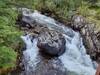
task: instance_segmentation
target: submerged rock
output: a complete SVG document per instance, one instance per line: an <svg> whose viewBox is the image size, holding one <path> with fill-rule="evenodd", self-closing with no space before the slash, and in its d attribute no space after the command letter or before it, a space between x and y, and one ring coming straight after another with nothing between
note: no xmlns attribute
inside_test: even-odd
<svg viewBox="0 0 100 75"><path fill-rule="evenodd" d="M66 41L63 35L53 30L43 29L45 30L42 30L39 36L37 45L40 49L42 52L55 56L57 56L61 55L65 52L66 46L65 47Z"/></svg>
<svg viewBox="0 0 100 75"><path fill-rule="evenodd" d="M67 72L67 71L64 67L60 60L57 58L53 58L48 60L43 58L42 57L42 61L38 64L36 69L33 73L33 75L68 75Z"/></svg>

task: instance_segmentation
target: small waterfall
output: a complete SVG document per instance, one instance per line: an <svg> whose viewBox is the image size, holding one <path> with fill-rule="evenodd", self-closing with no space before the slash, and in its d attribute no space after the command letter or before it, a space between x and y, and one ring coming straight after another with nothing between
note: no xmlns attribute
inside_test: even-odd
<svg viewBox="0 0 100 75"><path fill-rule="evenodd" d="M35 18L36 18L35 21L36 21L40 24L42 24L50 28L51 29L53 29L62 33L66 40L66 52L62 55L59 57L58 58L64 66L66 68L67 72L68 75L95 75L95 71L96 71L94 67L92 66L94 66L92 60L91 60L89 55L86 54L86 50L83 44L82 39L79 33L74 31L71 29L64 26L59 23L58 23L53 19L49 17L47 17L38 13L39 12L34 12L36 13L30 13L32 14L28 15L28 17ZM28 35L24 36L21 36L21 37L25 43L26 45L26 49L23 53L23 58L25 69L27 72L27 74L25 75L29 75L31 70L33 71L35 68L38 62L40 62L40 59L38 58L39 50L37 46L37 40L35 37L32 41L32 37L31 37ZM24 20L25 21L26 21L25 17Z"/></svg>
<svg viewBox="0 0 100 75"><path fill-rule="evenodd" d="M23 58L22 63L24 64L25 70L25 74L23 75L29 75L30 74L31 75L30 72L31 74L33 70L35 70L36 65L39 61L38 56L37 58L39 50L37 46L37 39L35 38L33 38L29 35L25 35L27 36L21 36L22 40L25 42L26 46L26 50L24 51L23 52Z"/></svg>
<svg viewBox="0 0 100 75"><path fill-rule="evenodd" d="M82 38L81 38L79 33L78 32L74 32L75 36L73 38L69 38L71 39L70 43L68 40L68 36L66 35L64 35L66 39L67 43L66 44L66 48L67 48L65 53L61 56L59 58L67 69L68 71L68 75L95 75L95 70L93 66L93 64L91 60L89 55L86 54L86 50L83 45L82 40Z"/></svg>

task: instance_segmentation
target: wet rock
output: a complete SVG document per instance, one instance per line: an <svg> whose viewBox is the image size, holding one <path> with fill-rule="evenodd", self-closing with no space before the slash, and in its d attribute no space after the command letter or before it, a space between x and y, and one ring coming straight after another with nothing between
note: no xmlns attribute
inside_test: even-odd
<svg viewBox="0 0 100 75"><path fill-rule="evenodd" d="M72 17L72 23L71 21L72 25L71 23L72 28L76 30L80 30L81 29L85 26L86 22L84 17L80 15L76 15Z"/></svg>
<svg viewBox="0 0 100 75"><path fill-rule="evenodd" d="M26 44L26 48L27 48L23 53L23 61L22 62L24 66L24 70L21 72L22 73L17 75L67 75L67 71L63 65L61 61L58 57L53 57L45 55L44 56L41 52L40 53L38 48L37 45L37 41L38 43L37 38L34 38L33 42L31 39L32 39L31 35L25 35L27 36L22 36L22 38L25 42Z"/></svg>
<svg viewBox="0 0 100 75"><path fill-rule="evenodd" d="M42 61L37 65L36 69L33 73L33 75L67 75L67 71L64 67L60 60L57 58L52 58L54 59L45 60L47 59L42 59Z"/></svg>
<svg viewBox="0 0 100 75"><path fill-rule="evenodd" d="M98 39L97 35L95 33L95 29L94 31L95 25L93 24L87 24L81 31L83 38L84 42L83 40L85 47L86 45L87 51L87 53L90 54L91 57L95 60L96 60L100 61L100 60L97 59L99 59L98 52L100 55L100 41Z"/></svg>
<svg viewBox="0 0 100 75"><path fill-rule="evenodd" d="M65 51L66 47L65 46L66 42L65 39L62 34L59 33L53 30L43 29L45 30L42 30L39 36L37 45L40 49L42 52L55 56L57 56L62 55Z"/></svg>
<svg viewBox="0 0 100 75"><path fill-rule="evenodd" d="M73 31L68 28L57 23L51 18L49 18L40 14L36 13L35 14L33 14L33 19L35 19L37 23L37 25L42 24L43 27L44 25L49 28L43 28L41 31L41 28L37 27L38 28L34 30L37 35L38 33L38 41L36 37L33 41L29 36L27 39L27 35L24 39L26 40L25 43L27 44L27 48L29 48L23 54L25 55L24 58L26 61L26 63L23 63L25 67L25 73L21 75L82 75L80 74L87 75L94 75L95 70L94 69L91 60L86 53L84 49L83 42L82 44L81 38L79 34L79 33ZM65 45L66 42L67 40L67 49L66 53L64 53L65 49ZM49 55L57 56L61 55L62 53L63 55L59 57L56 57L46 56ZM45 53L48 55L43 56L44 54L41 53L41 56L39 50L40 48L40 51ZM65 38L64 38L62 34L67 38L65 42ZM51 28L52 28L52 30L48 30ZM72 34L73 35L68 35L68 34ZM48 57L52 57L51 58L47 58ZM57 58L57 60L54 59ZM37 14L37 18L36 15L36 14ZM36 47L38 46L39 48ZM26 60L29 59L31 60ZM34 35L33 33L32 35ZM47 57L45 58L43 57ZM66 72L67 70L67 74ZM41 57L38 57L39 56ZM77 64L79 65L76 65Z"/></svg>
<svg viewBox="0 0 100 75"><path fill-rule="evenodd" d="M72 25L73 29L75 29L79 31L80 31L81 35L82 35L84 44L87 50L87 52L91 57L94 61L95 60L100 61L100 56L97 55L100 54L100 44L99 37L99 33L96 34L95 31L96 33L95 24L86 22L84 17L77 15L75 16L73 16L72 21Z"/></svg>
<svg viewBox="0 0 100 75"><path fill-rule="evenodd" d="M97 37L100 42L100 32L97 32L96 37L97 35Z"/></svg>
<svg viewBox="0 0 100 75"><path fill-rule="evenodd" d="M62 24L62 23L60 23L55 20L53 18L48 17L40 13L40 12L37 11L31 12L31 10L23 8L21 9L21 12L22 12L22 18L21 21L23 21L24 23L28 24L27 27L31 28L32 27L33 28L35 26L35 24L39 26L43 26L43 27L46 27L50 29L57 31L57 32L60 32L60 33L66 34L66 35L69 35L69 37L73 37L74 36L73 30L71 28L66 27L65 25ZM28 25L30 25L28 26ZM30 26L30 27L29 26Z"/></svg>
<svg viewBox="0 0 100 75"><path fill-rule="evenodd" d="M31 23L33 22L31 18L32 17L28 17L30 16L28 15L32 13L30 9L24 8L19 8L18 11L20 14L18 15L18 19L16 20L16 24L19 25L19 26L22 30L26 28L27 29L28 28L29 29L33 27L34 25ZM25 20L25 21L24 22L24 20Z"/></svg>

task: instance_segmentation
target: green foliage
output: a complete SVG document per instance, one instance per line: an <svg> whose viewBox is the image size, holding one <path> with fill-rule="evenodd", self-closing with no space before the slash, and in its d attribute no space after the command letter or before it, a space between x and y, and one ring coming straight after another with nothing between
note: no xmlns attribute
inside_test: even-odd
<svg viewBox="0 0 100 75"><path fill-rule="evenodd" d="M16 53L14 52L15 51L10 48L5 46L1 46L0 49L0 68L7 68L15 66L16 61L15 63L16 60L15 57L16 57ZM13 62L12 63L12 61L13 61Z"/></svg>
<svg viewBox="0 0 100 75"><path fill-rule="evenodd" d="M34 3L33 8L41 11L46 10L46 11L50 11L56 14L53 15L57 14L56 15L62 19L63 20L64 19L68 20L66 19L74 14L75 13L71 13L75 11L73 10L76 10L77 7L81 4L81 0L34 0Z"/></svg>
<svg viewBox="0 0 100 75"><path fill-rule="evenodd" d="M80 4L81 5L82 0L8 0L11 1L13 4L18 5L24 7L26 7L41 11L42 12L46 11L47 12L52 12L53 14L54 15L55 15L61 18L62 19L68 20L66 19L69 18L75 13L72 13L76 10L77 6L78 8Z"/></svg>
<svg viewBox="0 0 100 75"><path fill-rule="evenodd" d="M96 5L91 5L91 3L86 2L82 2L82 5L78 8L77 12L82 15L85 16L88 22L95 23L96 30L99 31L100 31L100 7ZM99 1L94 4L96 4L100 3L100 1L98 0Z"/></svg>
<svg viewBox="0 0 100 75"><path fill-rule="evenodd" d="M13 61L14 63L17 55L17 54L14 50L19 42L21 41L20 39L20 35L23 33L17 29L15 25L16 20L17 16L16 7L24 7L31 8L35 10L38 10L42 12L47 12L52 13L51 16L55 17L56 15L57 19L65 20L66 21L71 18L71 16L77 13L77 12L82 15L86 17L86 19L90 21L91 22L97 23L96 24L96 26L99 31L100 29L100 0L0 0L0 56L1 54L0 59L0 68L9 67L7 66L12 67L13 64L14 66Z"/></svg>
<svg viewBox="0 0 100 75"><path fill-rule="evenodd" d="M81 4L80 6L77 10L77 12L84 16L84 17L89 16L90 16L90 11L89 6L87 2L82 2L82 6Z"/></svg>
<svg viewBox="0 0 100 75"><path fill-rule="evenodd" d="M17 16L17 13L14 9L10 8L12 7L6 4L7 2L8 4L7 0L0 0L0 69L12 67L16 66L15 65L17 54L14 50L16 47L16 46L20 41L21 30L20 32L15 26L15 24Z"/></svg>

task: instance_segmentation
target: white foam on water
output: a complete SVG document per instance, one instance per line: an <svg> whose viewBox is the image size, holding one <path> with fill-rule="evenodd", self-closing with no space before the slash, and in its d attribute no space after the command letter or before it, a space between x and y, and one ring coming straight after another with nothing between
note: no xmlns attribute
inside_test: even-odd
<svg viewBox="0 0 100 75"><path fill-rule="evenodd" d="M47 26L49 28L56 30L60 32L65 36L66 42L66 52L61 56L59 58L63 64L66 69L67 69L68 73L68 75L95 75L95 71L97 70L94 69L92 60L91 60L89 55L86 54L86 50L83 44L82 39L79 33L74 31L73 30L62 25L61 27L59 24L57 24L55 20L51 18L41 14L37 12L35 12L27 15L25 15L31 18L32 19L31 21L35 21L40 24L43 25ZM28 66L36 65L37 61L36 63L36 57L38 53L38 49L36 43L37 45L37 40L35 39L34 38L33 43L31 40L29 36L28 35L26 36L22 36L22 38L26 44L26 49L23 53L25 57L26 58L24 59L29 61L26 63L30 64ZM72 37L68 36L71 34L74 36ZM27 19L23 18L24 22L25 20L27 21ZM30 21L30 20L28 21L29 23Z"/></svg>
<svg viewBox="0 0 100 75"><path fill-rule="evenodd" d="M37 39L31 39L33 38L29 36L31 35L27 35L25 36L21 36L21 37L25 43L26 45L26 50L23 51L23 61L25 68L26 71L30 71L35 69L36 65L39 61L39 59L37 58L39 50L37 46Z"/></svg>
<svg viewBox="0 0 100 75"><path fill-rule="evenodd" d="M69 72L68 75L95 75L95 70L93 66L92 60L91 60L89 55L86 54L86 50L83 45L82 40L82 39L79 34L80 33L74 32L75 35L74 36L71 41L71 43L67 41L67 37L66 36L68 35L64 35L66 38L66 48L67 46L66 51L61 57L60 55L59 60L60 58L62 62L68 71Z"/></svg>

